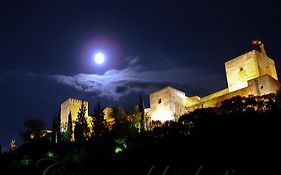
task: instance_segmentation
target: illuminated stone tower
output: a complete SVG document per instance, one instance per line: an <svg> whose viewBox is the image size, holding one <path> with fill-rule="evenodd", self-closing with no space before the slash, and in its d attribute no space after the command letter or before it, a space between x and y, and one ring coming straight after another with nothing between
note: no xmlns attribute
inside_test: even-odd
<svg viewBox="0 0 281 175"><path fill-rule="evenodd" d="M158 120L160 121L175 120L175 116L180 115L182 115L185 111L184 107L186 103L185 94L184 92L178 90L168 86L164 88L150 94L150 110L151 120L154 121Z"/></svg>
<svg viewBox="0 0 281 175"><path fill-rule="evenodd" d="M266 55L265 51L264 50L263 45L259 40L260 50L260 51L255 50L248 52L225 63L225 66L227 81L229 92L231 92L244 88L248 86L248 81L254 79L263 75L268 75L275 79L276 80L278 80L274 61Z"/></svg>
<svg viewBox="0 0 281 175"><path fill-rule="evenodd" d="M235 96L248 97L249 95L254 96L261 96L269 94L276 94L281 89L281 85L278 79L274 61L267 56L263 43L260 41L256 40L251 43L257 47L253 50L226 62L225 65L226 74L228 87L201 98L197 96L187 97L185 98L186 103L185 108L187 113L191 112L197 109L212 107L219 107L225 99L230 99ZM182 104L184 93L175 89L168 87L150 94L150 106L152 107L147 109L148 113L151 117L151 120L160 120L164 121L167 119L173 119L173 114L181 114L178 109L182 109ZM177 94L178 102L177 102L171 98L172 94Z"/></svg>
<svg viewBox="0 0 281 175"><path fill-rule="evenodd" d="M73 123L72 127L73 126L72 130L74 131L74 123L77 119L78 112L82 104L82 100L72 99L74 98L70 98L61 104L61 112L60 116L61 122L61 131L64 132L67 130L67 123L69 122L68 120L68 116L71 112L72 121ZM86 108L85 116L89 127L91 126L91 118L92 117L88 116L88 102L86 101L84 101L84 104Z"/></svg>

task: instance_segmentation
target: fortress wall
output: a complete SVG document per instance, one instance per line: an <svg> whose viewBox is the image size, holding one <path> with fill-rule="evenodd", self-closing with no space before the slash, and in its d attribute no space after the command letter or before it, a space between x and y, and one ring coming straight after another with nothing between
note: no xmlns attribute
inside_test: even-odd
<svg viewBox="0 0 281 175"><path fill-rule="evenodd" d="M201 98L200 102L206 101L220 96L227 94L229 92L228 88L221 90L209 95L202 98Z"/></svg>
<svg viewBox="0 0 281 175"><path fill-rule="evenodd" d="M278 80L277 74L274 61L270 58L265 55L262 54L258 52L257 51L256 56L258 64L258 68L259 68L260 75L264 75L266 74L271 75L274 79Z"/></svg>
<svg viewBox="0 0 281 175"><path fill-rule="evenodd" d="M227 81L228 84L229 92L232 92L242 88L247 87L247 81L251 79L253 79L259 76L258 63L257 64L256 53L257 51L254 50L252 51L244 54L231 60L226 62L225 65Z"/></svg>
<svg viewBox="0 0 281 175"><path fill-rule="evenodd" d="M192 106L186 108L186 112L188 113L194 111L195 109L213 107L219 107L224 100L229 99L235 96L238 96L247 97L250 95L259 96L268 94L273 93L277 93L277 92L280 88L280 83L269 75L263 75L255 79L251 80L248 81L249 86L233 92L224 95L208 100L204 101Z"/></svg>
<svg viewBox="0 0 281 175"><path fill-rule="evenodd" d="M258 95L265 95L271 93L277 93L280 88L280 83L275 79L269 75L266 74L259 77L260 78L254 79L249 81L249 85L256 85L256 87L258 91Z"/></svg>
<svg viewBox="0 0 281 175"><path fill-rule="evenodd" d="M186 97L186 105L184 106L191 106L200 102L200 97L198 96L194 96L190 97Z"/></svg>
<svg viewBox="0 0 281 175"><path fill-rule="evenodd" d="M185 107L184 109L186 102L186 100L185 93L176 89L172 88L169 87L170 93L170 100L171 98L170 106L171 104L170 108L172 112L173 110L173 114L180 115L182 115L185 111Z"/></svg>
<svg viewBox="0 0 281 175"><path fill-rule="evenodd" d="M149 95L150 97L150 106L151 108L155 108L159 103L161 100L161 103L166 103L170 101L170 99L169 90L167 86L166 88L164 88L160 90L154 92Z"/></svg>
<svg viewBox="0 0 281 175"><path fill-rule="evenodd" d="M230 93L217 97L199 103L193 106L187 107L186 110L187 113L194 111L196 109L212 107L219 107L224 100L229 99L235 96L239 96L238 95L246 97L250 95L257 95L257 89L256 85L253 85Z"/></svg>
<svg viewBox="0 0 281 175"><path fill-rule="evenodd" d="M71 111L72 121L73 122L77 120L77 116L80 108L82 104L82 101L80 100L70 98L61 104L61 115L60 113L61 121L62 131L66 131L67 127L68 119L69 112L70 113ZM84 101L84 104L86 108L85 116L88 117L88 102L86 101ZM89 120L88 118L87 120ZM73 126L74 128L74 125Z"/></svg>
<svg viewBox="0 0 281 175"><path fill-rule="evenodd" d="M174 120L174 114L178 115L182 115L185 111L185 106L186 102L185 97L185 93L176 89L172 88L169 86L157 91L150 94L150 110L149 112L151 116L151 120Z"/></svg>
<svg viewBox="0 0 281 175"><path fill-rule="evenodd" d="M160 120L162 116L163 115L167 115L164 117L168 118L171 118L172 116L170 107L171 105L171 98L170 94L169 89L170 88L166 87L162 89L157 91L150 94L150 108L151 120ZM164 111L166 112L163 112Z"/></svg>

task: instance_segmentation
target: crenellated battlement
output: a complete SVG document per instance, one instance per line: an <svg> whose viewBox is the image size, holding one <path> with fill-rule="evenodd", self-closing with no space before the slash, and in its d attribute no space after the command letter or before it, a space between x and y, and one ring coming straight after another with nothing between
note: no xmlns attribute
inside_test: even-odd
<svg viewBox="0 0 281 175"><path fill-rule="evenodd" d="M278 80L275 64L273 59L269 58L266 53L262 41L254 41L253 44L259 46L259 49L250 51L226 62L225 63L225 68L228 87L224 89L201 98L197 96L191 97L185 97L184 93L168 86L164 88L151 93L150 96L150 108L148 108L151 119L163 121L168 120L175 120L175 114L182 114L181 109L183 105L181 104L185 104L185 113L191 112L196 109L210 107L218 107L224 100L229 99L235 96L242 96L246 97L250 95L259 96L266 95L272 93L277 93L281 88L281 86ZM181 103L182 99L185 99L185 103ZM177 98L170 98L175 97Z"/></svg>
<svg viewBox="0 0 281 175"><path fill-rule="evenodd" d="M67 100L61 103L60 119L61 119L62 132L65 132L67 129L68 117L70 113L71 115L72 121L73 123L77 120L78 116L77 117L80 108L81 108L82 103L83 101L86 108L85 115L85 116L87 120L89 126L91 126L91 118L88 114L88 101L75 99L73 98L68 98ZM74 124L73 126L73 131L74 129Z"/></svg>

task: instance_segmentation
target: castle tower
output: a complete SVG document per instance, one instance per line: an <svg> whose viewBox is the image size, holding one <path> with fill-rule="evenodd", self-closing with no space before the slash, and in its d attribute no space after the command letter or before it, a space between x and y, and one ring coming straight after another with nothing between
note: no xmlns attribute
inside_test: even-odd
<svg viewBox="0 0 281 175"><path fill-rule="evenodd" d="M253 50L233 59L225 63L225 66L227 81L229 92L231 92L244 88L248 86L248 81L254 79L263 75L268 75L275 79L276 80L278 80L274 61L266 55L263 45L259 40L258 42L260 47L260 51L254 50Z"/></svg>
<svg viewBox="0 0 281 175"><path fill-rule="evenodd" d="M175 116L180 115L182 115L185 111L185 109L184 109L186 101L184 92L178 90L168 86L164 88L150 94L150 109L151 121L155 121L159 120L163 122L169 120L176 120Z"/></svg>
<svg viewBox="0 0 281 175"><path fill-rule="evenodd" d="M74 122L77 120L78 116L78 112L82 104L82 100L72 99L74 98L68 98L66 101L61 104L61 112L60 116L61 122L61 128L62 132L65 132L67 129L67 123L69 122L68 120L68 116L71 112L71 114L73 125L73 132L74 130ZM88 126L92 125L91 124L91 117L88 116L88 102L86 101L84 101L84 104L86 108L85 116L87 120Z"/></svg>

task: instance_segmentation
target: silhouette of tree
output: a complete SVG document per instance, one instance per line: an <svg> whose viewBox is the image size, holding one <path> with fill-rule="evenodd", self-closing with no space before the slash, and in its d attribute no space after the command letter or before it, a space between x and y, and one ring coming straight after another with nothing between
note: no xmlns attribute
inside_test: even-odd
<svg viewBox="0 0 281 175"><path fill-rule="evenodd" d="M58 132L59 128L58 130L59 126L58 119L57 117L54 117L52 123L52 142L53 144L58 143L58 135L59 133Z"/></svg>
<svg viewBox="0 0 281 175"><path fill-rule="evenodd" d="M92 128L94 132L94 136L101 136L105 134L106 132L106 123L104 119L104 114L101 107L99 99L98 100L94 110L94 114L92 122L92 127L94 128Z"/></svg>
<svg viewBox="0 0 281 175"><path fill-rule="evenodd" d="M124 123L128 122L128 118L126 112L124 110L121 106L116 106L118 107L113 107L112 114L115 119L115 124L120 123Z"/></svg>
<svg viewBox="0 0 281 175"><path fill-rule="evenodd" d="M141 131L145 131L147 128L146 129L145 118L144 119L145 115L144 106L144 102L141 94L139 97L139 112L141 113L141 117L140 122Z"/></svg>
<svg viewBox="0 0 281 175"><path fill-rule="evenodd" d="M114 107L112 111L112 114L115 119L115 122L114 122L112 131L113 135L120 137L121 136L126 136L130 135L135 132L135 130L132 126L128 116L124 110L121 106L116 106L118 107Z"/></svg>
<svg viewBox="0 0 281 175"><path fill-rule="evenodd" d="M45 124L42 120L38 119L28 119L24 122L23 127L23 128L19 130L19 135L23 140L23 142L27 142L36 141L42 136L43 131L45 128Z"/></svg>
<svg viewBox="0 0 281 175"><path fill-rule="evenodd" d="M240 96L236 96L234 97L230 98L232 99L227 99L223 101L221 107L219 108L226 110L230 113L235 112L239 112L244 110L242 109L246 109L245 102L245 98Z"/></svg>
<svg viewBox="0 0 281 175"><path fill-rule="evenodd" d="M9 152L11 152L17 149L17 147L15 139L11 140L11 141L9 145Z"/></svg>
<svg viewBox="0 0 281 175"><path fill-rule="evenodd" d="M85 114L86 112L86 107L84 103L84 101L82 101L81 107L80 107L78 112L77 119L75 122L74 136L75 142L80 143L84 142L87 138L89 131L89 129L87 123Z"/></svg>
<svg viewBox="0 0 281 175"><path fill-rule="evenodd" d="M141 128L141 112L140 114L139 109L137 105L133 105L131 108L130 112L129 113L129 119L128 119L131 124L131 127L132 129L136 129L140 130Z"/></svg>
<svg viewBox="0 0 281 175"><path fill-rule="evenodd" d="M56 123L57 126L56 129L57 143L61 143L62 139L62 131L61 133L62 130L60 114L60 109L56 119L57 120Z"/></svg>
<svg viewBox="0 0 281 175"><path fill-rule="evenodd" d="M71 141L72 141L73 129L73 125L71 124L73 124L71 112L70 112L68 116L67 130L63 133L63 139L65 143L67 143Z"/></svg>
<svg viewBox="0 0 281 175"><path fill-rule="evenodd" d="M279 90L275 97L275 100L273 101L275 101L273 105L273 108L274 112L281 112L281 90Z"/></svg>
<svg viewBox="0 0 281 175"><path fill-rule="evenodd" d="M52 131L51 140L53 144L57 143L61 143L62 138L61 127L60 113L60 109L56 117L53 118L52 125Z"/></svg>

